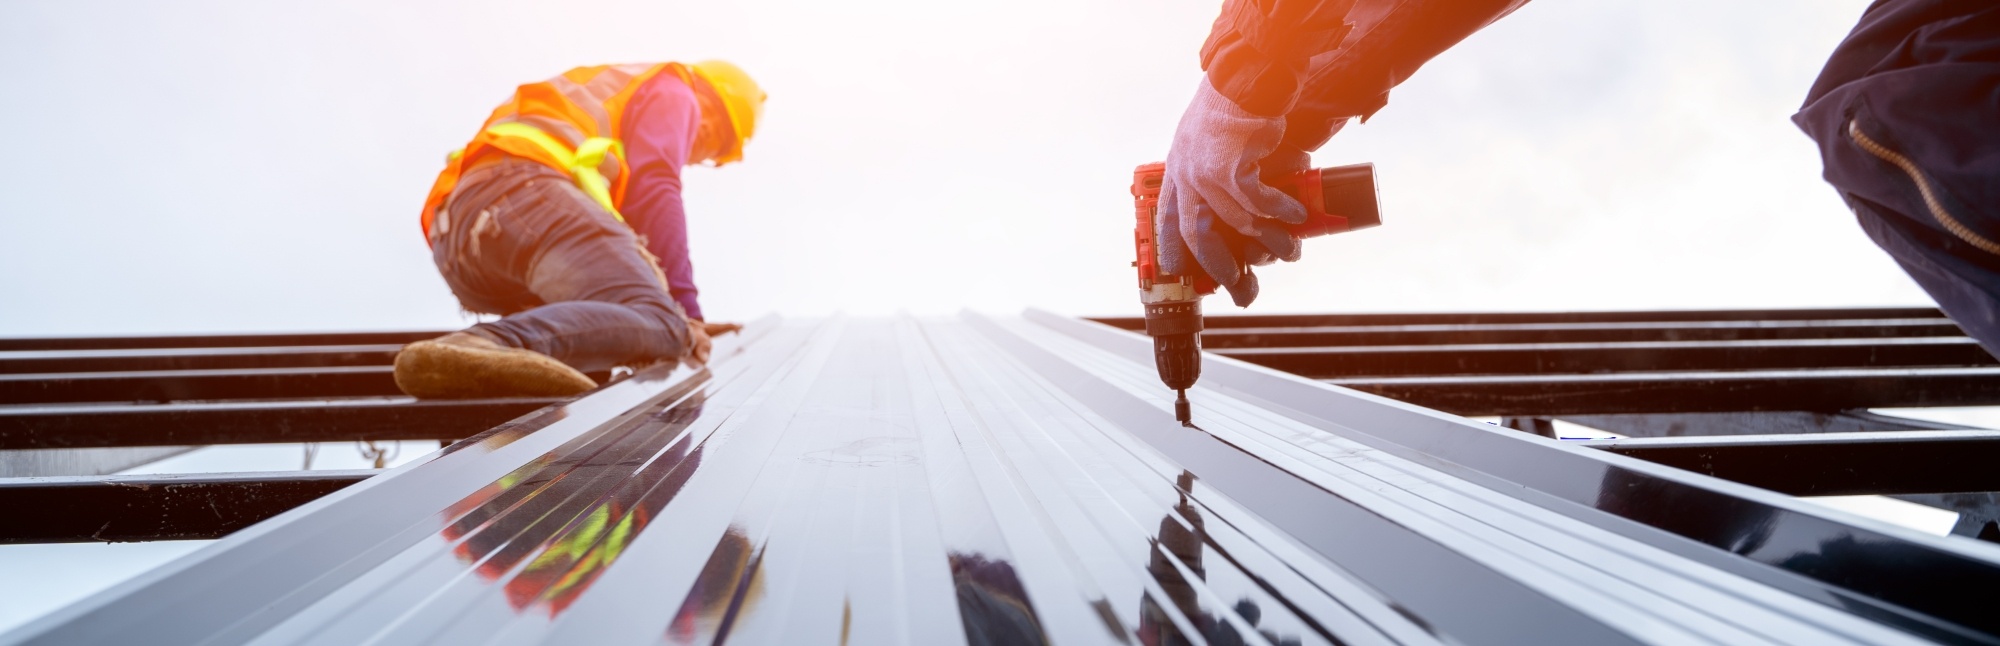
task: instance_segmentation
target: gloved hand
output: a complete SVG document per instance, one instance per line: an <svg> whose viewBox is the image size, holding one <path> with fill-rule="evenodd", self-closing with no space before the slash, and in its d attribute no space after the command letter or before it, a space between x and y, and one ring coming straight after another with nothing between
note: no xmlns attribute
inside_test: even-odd
<svg viewBox="0 0 2000 646"><path fill-rule="evenodd" d="M709 361L712 350L712 338L740 331L743 326L737 323L712 323L690 318L688 328L688 347L686 356L692 364L704 365Z"/></svg>
<svg viewBox="0 0 2000 646"><path fill-rule="evenodd" d="M1249 266L1299 259L1300 243L1283 225L1304 223L1308 215L1302 203L1263 183L1261 175L1276 175L1275 171L1304 169L1304 152L1292 151L1275 156L1286 127L1283 117L1265 117L1249 113L1215 90L1205 77L1180 121L1165 166L1158 221L1162 268L1169 273L1187 275L1197 268L1228 290L1237 306L1248 306L1257 295L1257 281ZM1262 169L1266 163L1297 168Z"/></svg>

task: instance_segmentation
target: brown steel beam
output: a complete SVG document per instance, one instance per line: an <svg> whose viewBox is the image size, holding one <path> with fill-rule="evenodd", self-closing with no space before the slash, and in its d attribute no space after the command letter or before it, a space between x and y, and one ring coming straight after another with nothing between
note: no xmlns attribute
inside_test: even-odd
<svg viewBox="0 0 2000 646"><path fill-rule="evenodd" d="M398 399L110 406L102 405L0 408L0 449L24 449L261 443L414 440L457 441L560 400L535 398L417 401Z"/></svg>
<svg viewBox="0 0 2000 646"><path fill-rule="evenodd" d="M2000 367L1901 369L1897 368L1718 372L1667 372L1567 375L1522 375L1332 379L1322 381L1466 416L1553 416L1595 414L1758 411L1837 411L1864 408L2000 405Z"/></svg>
<svg viewBox="0 0 2000 646"><path fill-rule="evenodd" d="M375 475L373 470L23 478L0 479L0 508L9 511L0 515L0 544L215 539L286 511Z"/></svg>

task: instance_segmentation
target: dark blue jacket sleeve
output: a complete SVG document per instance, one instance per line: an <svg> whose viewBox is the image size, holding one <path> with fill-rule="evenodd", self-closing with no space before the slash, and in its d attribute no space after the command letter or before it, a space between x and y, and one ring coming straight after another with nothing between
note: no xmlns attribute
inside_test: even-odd
<svg viewBox="0 0 2000 646"><path fill-rule="evenodd" d="M2000 241L2000 127L2000 3L1941 0L1885 0L1874 3L1828 61L1793 121L1819 144L1826 178L1848 199L1861 199L1914 217L1916 223L1956 237ZM1978 251L1987 258L2000 257L2000 242L1990 251ZM1940 221L1956 222L1957 232Z"/></svg>
<svg viewBox="0 0 2000 646"><path fill-rule="evenodd" d="M1877 0L1831 56L1793 121L1817 142L1824 164L1824 176L1848 203L1864 231L1903 266L1950 317L1992 353L2000 354L2000 2L1965 0Z"/></svg>
<svg viewBox="0 0 2000 646"><path fill-rule="evenodd" d="M636 91L625 112L621 133L631 174L620 211L659 262L671 294L691 319L703 319L689 254L685 212L681 192L681 170L686 164L700 121L699 106L692 90L677 75L659 74Z"/></svg>

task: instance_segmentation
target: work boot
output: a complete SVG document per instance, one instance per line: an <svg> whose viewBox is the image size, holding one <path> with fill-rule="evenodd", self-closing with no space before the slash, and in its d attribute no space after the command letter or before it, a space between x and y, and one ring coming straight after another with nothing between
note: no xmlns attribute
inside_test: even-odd
<svg viewBox="0 0 2000 646"><path fill-rule="evenodd" d="M594 381L579 371L549 356L528 350L507 347L481 336L465 332L456 332L442 337L408 344L396 355L394 374L395 383L405 394L424 399L450 399L504 397L564 397L579 394L598 386Z"/></svg>

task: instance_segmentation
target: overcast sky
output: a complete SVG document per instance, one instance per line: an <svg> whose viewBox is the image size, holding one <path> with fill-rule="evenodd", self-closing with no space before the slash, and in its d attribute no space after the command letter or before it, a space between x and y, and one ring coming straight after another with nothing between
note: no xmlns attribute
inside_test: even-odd
<svg viewBox="0 0 2000 646"><path fill-rule="evenodd" d="M1132 165L1163 158L1173 125L1198 79L1196 51L1218 7L1216 0L727 2L118 2L15 0L0 7L0 75L14 90L0 108L11 151L0 158L0 335L454 327L467 322L432 266L415 215L446 151L460 146L511 87L587 63L726 57L761 78L772 99L743 165L689 171L686 183L696 273L710 317L1017 309L1030 304L1074 314L1136 313L1126 186ZM1378 163L1386 226L1308 244L1303 262L1264 270L1265 295L1252 312L1829 306L1927 303L1925 296L1862 235L1820 174L1812 144L1787 121L1825 57L1860 13L1864 1L1675 2L1541 0L1433 61L1371 123L1345 131L1316 156L1321 164Z"/></svg>

